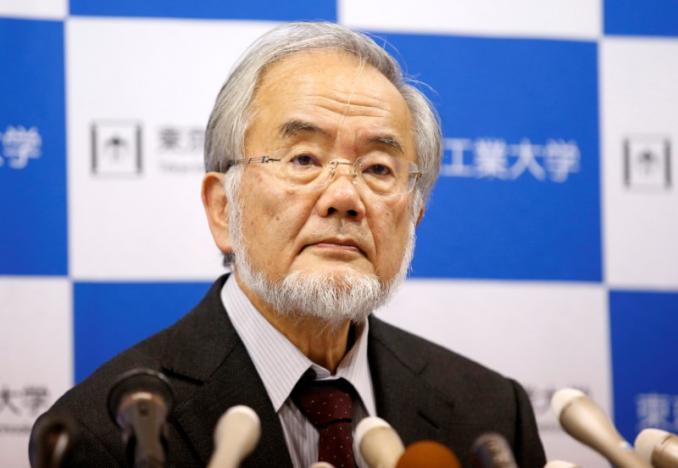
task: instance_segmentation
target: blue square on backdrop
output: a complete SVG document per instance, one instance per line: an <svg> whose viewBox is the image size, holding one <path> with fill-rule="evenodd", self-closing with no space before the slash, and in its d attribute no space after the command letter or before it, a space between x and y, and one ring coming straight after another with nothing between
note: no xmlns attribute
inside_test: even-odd
<svg viewBox="0 0 678 468"><path fill-rule="evenodd" d="M604 0L604 33L611 35L637 35L660 36L678 36L678 2L674 0Z"/></svg>
<svg viewBox="0 0 678 468"><path fill-rule="evenodd" d="M74 283L74 295L75 382L79 383L105 362L120 352L147 337L169 326L194 307L208 290L210 283L99 283L78 282Z"/></svg>
<svg viewBox="0 0 678 468"><path fill-rule="evenodd" d="M612 370L614 394L614 415L616 425L624 437L632 442L640 430L651 427L678 433L678 374L676 370L676 357L678 353L678 292L610 291L610 315Z"/></svg>
<svg viewBox="0 0 678 468"><path fill-rule="evenodd" d="M596 43L544 40L477 38L387 34L377 34L377 41L386 43L402 61L412 77L431 86L422 88L440 111L446 144L442 171L423 221L418 228L418 239L411 277L489 278L497 279L600 281L602 276L600 220L597 49Z"/></svg>
<svg viewBox="0 0 678 468"><path fill-rule="evenodd" d="M0 88L3 94L0 109L0 231L0 274L13 275L67 275L67 212L66 199L64 63L63 26L62 22L7 19L0 19L0 61L3 65L0 75Z"/></svg>
<svg viewBox="0 0 678 468"><path fill-rule="evenodd" d="M614 412L615 424L626 440L632 441L642 429L650 427L678 433L678 375L676 371L675 358L678 354L678 341L675 334L678 329L678 292L610 291L610 328L612 351L612 377L614 392Z"/></svg>
<svg viewBox="0 0 678 468"><path fill-rule="evenodd" d="M286 2L274 0L254 0L239 2L232 2L220 0L203 0L198 2L187 0L70 0L70 13L74 15L115 16L156 17L234 19L280 21L315 20L336 21L337 14L336 0L297 0Z"/></svg>

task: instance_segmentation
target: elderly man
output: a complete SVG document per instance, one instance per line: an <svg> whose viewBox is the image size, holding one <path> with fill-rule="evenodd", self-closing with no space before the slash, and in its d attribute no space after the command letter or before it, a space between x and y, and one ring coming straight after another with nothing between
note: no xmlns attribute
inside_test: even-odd
<svg viewBox="0 0 678 468"><path fill-rule="evenodd" d="M352 430L366 415L378 415L391 423L406 443L433 438L453 449L464 464L468 464L470 446L479 435L492 430L507 438L521 467L543 467L544 456L530 405L520 385L466 359L370 317L371 312L386 301L405 276L413 253L414 230L437 175L441 152L440 131L435 112L423 95L404 81L396 61L367 37L333 24L300 23L282 26L265 35L248 50L219 93L206 131L206 171L202 187L202 197L211 232L233 273L218 279L201 303L178 323L121 354L59 400L54 408L71 413L81 426L83 438L72 465L113 466L125 464L119 434L106 412L106 394L112 380L126 370L143 366L161 371L170 379L177 403L169 418L168 457L170 466L204 466L213 450L212 433L221 414L235 404L252 406L262 421L262 439L247 465L307 467L320 459L338 466L365 465L352 443ZM340 421L318 420L319 404L339 407ZM340 433L345 443L335 443Z"/></svg>

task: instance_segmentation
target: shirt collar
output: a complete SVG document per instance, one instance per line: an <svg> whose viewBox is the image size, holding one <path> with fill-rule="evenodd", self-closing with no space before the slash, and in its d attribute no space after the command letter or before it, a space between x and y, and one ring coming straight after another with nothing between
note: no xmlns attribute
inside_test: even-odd
<svg viewBox="0 0 678 468"><path fill-rule="evenodd" d="M329 370L313 362L294 346L290 341L262 316L249 300L237 283L235 275L231 274L221 290L221 299L233 325L244 344L263 382L268 395L276 412L280 410L299 380L308 369L313 369L319 381L343 378L352 384L359 396L367 413L372 416L376 415L373 391L367 356L367 337L369 330L369 323L366 319L356 327L353 346L341 361L334 375Z"/></svg>

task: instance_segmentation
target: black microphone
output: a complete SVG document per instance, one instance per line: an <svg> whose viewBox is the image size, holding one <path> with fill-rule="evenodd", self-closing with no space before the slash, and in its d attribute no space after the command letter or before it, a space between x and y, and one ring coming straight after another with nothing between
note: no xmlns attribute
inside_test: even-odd
<svg viewBox="0 0 678 468"><path fill-rule="evenodd" d="M510 447L504 437L496 433L485 433L476 439L471 449L471 459L473 468L517 468L516 462Z"/></svg>
<svg viewBox="0 0 678 468"><path fill-rule="evenodd" d="M173 396L169 382L164 375L156 371L148 369L134 369L121 375L109 390L108 397L108 410L113 421L120 427L127 460L128 464L137 468L160 468L165 466L165 424L173 404Z"/></svg>
<svg viewBox="0 0 678 468"><path fill-rule="evenodd" d="M69 415L56 412L48 412L39 418L34 427L29 442L29 457L32 468L58 468L67 465L66 461L79 441L79 433L75 420Z"/></svg>

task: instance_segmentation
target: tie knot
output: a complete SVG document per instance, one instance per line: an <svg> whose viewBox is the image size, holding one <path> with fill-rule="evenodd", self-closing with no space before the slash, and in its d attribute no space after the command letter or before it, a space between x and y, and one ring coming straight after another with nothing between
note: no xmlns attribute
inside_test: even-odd
<svg viewBox="0 0 678 468"><path fill-rule="evenodd" d="M343 422L351 423L353 412L352 388L349 383L342 379L330 381L309 381L303 378L292 392L292 399L302 413L318 430L334 423Z"/></svg>

